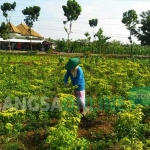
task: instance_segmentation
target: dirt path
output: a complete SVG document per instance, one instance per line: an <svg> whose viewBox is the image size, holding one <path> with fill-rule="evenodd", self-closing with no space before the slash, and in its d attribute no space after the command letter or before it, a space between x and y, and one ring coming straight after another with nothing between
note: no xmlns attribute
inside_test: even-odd
<svg viewBox="0 0 150 150"><path fill-rule="evenodd" d="M113 54L89 54L87 55L83 53L71 53L59 52L49 53L42 51L34 51L31 53L39 55L51 55L66 56L97 56L102 57L102 56L106 57L117 58L127 58L131 57L131 55L127 55ZM8 51L4 50L0 50L0 53L6 53L21 54L28 54L31 52L27 51L22 51L14 50ZM150 58L150 55L133 55L133 57L138 58Z"/></svg>

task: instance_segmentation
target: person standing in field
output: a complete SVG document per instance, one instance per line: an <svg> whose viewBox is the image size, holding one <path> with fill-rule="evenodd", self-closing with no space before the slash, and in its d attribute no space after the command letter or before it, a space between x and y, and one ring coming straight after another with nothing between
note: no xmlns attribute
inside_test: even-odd
<svg viewBox="0 0 150 150"><path fill-rule="evenodd" d="M84 74L82 69L79 65L80 61L79 58L70 58L66 64L65 65L65 69L67 70L64 76L64 83L66 87L68 83L68 79L70 76L72 84L77 87L74 92L74 94L77 100L79 106L80 112L83 116L84 115L85 105L85 83Z"/></svg>

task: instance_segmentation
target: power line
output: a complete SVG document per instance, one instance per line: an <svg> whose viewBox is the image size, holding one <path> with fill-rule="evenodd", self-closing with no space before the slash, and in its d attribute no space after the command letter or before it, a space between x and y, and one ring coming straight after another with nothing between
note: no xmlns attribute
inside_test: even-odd
<svg viewBox="0 0 150 150"><path fill-rule="evenodd" d="M38 18L41 20L52 21L63 22L63 20L61 21L57 19L49 19L41 17ZM100 23L97 24L104 25L110 25L121 26L123 25L117 24L110 24L104 23L104 24L100 22ZM89 23L77 21L74 21L75 24L80 24L78 23L83 24L89 24ZM14 16L13 14L12 18L17 17L18 19L18 17L22 18L22 16ZM2 15L0 15L0 16L4 16Z"/></svg>
<svg viewBox="0 0 150 150"><path fill-rule="evenodd" d="M46 28L50 28L50 27L54 29L58 29L58 27L56 28L57 27L47 26L43 26ZM75 31L79 32L77 31L84 33L88 31L76 30ZM15 21L11 20L12 23L12 21L16 23L21 23L19 21ZM34 27L42 28L44 27L41 27L34 25ZM92 34L93 34L93 33L92 32Z"/></svg>
<svg viewBox="0 0 150 150"><path fill-rule="evenodd" d="M35 28L37 28L49 30L56 31L60 31L58 32L62 31L60 32L65 32L65 30L60 28L46 27L48 26L44 27L34 26L33 28L37 27ZM122 35L116 34L104 33L108 35L106 36L110 35L112 37L124 38L128 38L126 37L130 35ZM80 30L75 30L72 32L76 34L80 34L84 35L86 31L85 32ZM92 35L94 33L91 32L90 34ZM133 39L137 39L135 38L133 37ZM16 23L18 23L17 21Z"/></svg>
<svg viewBox="0 0 150 150"><path fill-rule="evenodd" d="M58 29L58 28L47 26L41 27L33 25L35 26L33 27L38 27L38 30L40 28L44 29L48 29L57 31L65 31L61 29L59 30ZM84 34L88 31L74 30L73 33ZM114 34L106 33L104 34L108 34L112 36L119 36L117 37L124 36L129 36L127 35L122 35ZM16 22L16 21L11 20L11 21ZM16 23L21 23L19 21ZM93 33L90 32L92 36ZM126 37L121 37L124 38L128 38ZM17 17L17 16L16 15L16 17Z"/></svg>
<svg viewBox="0 0 150 150"><path fill-rule="evenodd" d="M96 18L99 19L112 20L114 20L119 19L119 20L123 18L113 18L109 17L111 18L106 17L108 18L102 17L104 18ZM53 19L63 19L65 18L60 18L54 17L56 18L50 18ZM83 18L77 18L82 20L83 19L89 19L87 18L83 17L85 18L81 17ZM13 17L21 17L23 16L19 16L13 15ZM42 18L47 19L47 18L40 16L38 17ZM0 16L4 16L2 15L0 15Z"/></svg>
<svg viewBox="0 0 150 150"><path fill-rule="evenodd" d="M45 18L41 16L38 18L41 20L53 21L62 22L62 21L56 19L65 19L63 18L56 18L52 19L51 17L51 19ZM60 29L60 30L57 28L52 27L48 27L44 26L45 27L39 27L38 25L38 28L42 28L48 30L62 31L65 32L64 30ZM51 4L47 4L38 2L35 3L38 4L46 6L51 6L49 7L53 6L55 8L60 8L62 9L62 7L60 7L57 5L55 5L55 6ZM102 17L104 18L97 18L97 19L114 20L119 20L119 19L121 20L122 18L110 18L106 17L108 18ZM109 25L122 26L118 24L111 24L109 23L110 24L105 23L107 24L101 23L97 23L100 25ZM74 33L81 34L82 34L82 36L84 31L78 30L75 30ZM81 20L87 19L87 20L90 18L82 17L80 19L80 15L78 19ZM76 21L77 22L73 22L76 24L77 23L85 24L89 24L88 23ZM60 1L59 2L55 0L50 0L52 1L58 3L56 4L60 4L62 5L62 2L61 4ZM57 9L54 10L56 11L52 11L55 13L57 12L62 14L62 12L58 11L57 10ZM83 3L91 6L94 6L95 9L97 6L85 3ZM17 1L17 5L25 5L23 4L19 2L19 4ZM23 17L21 16L13 16L11 17L15 17L19 18L17 17ZM80 6L84 8L84 5ZM86 14L92 14L90 13L92 12L88 13ZM63 5L67 5L65 4L63 4ZM89 10L91 10L90 7ZM101 12L103 11L98 11ZM120 36L122 35L117 35ZM29 0L28 2L30 2ZM35 25L34 27L36 27ZM79 33L77 32L79 31ZM113 33L112 35L114 35ZM124 36L123 38L125 38Z"/></svg>

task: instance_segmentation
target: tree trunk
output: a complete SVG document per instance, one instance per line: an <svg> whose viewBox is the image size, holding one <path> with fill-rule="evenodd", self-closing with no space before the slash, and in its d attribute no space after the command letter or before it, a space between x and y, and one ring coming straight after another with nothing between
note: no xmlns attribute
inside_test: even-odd
<svg viewBox="0 0 150 150"><path fill-rule="evenodd" d="M32 53L32 46L31 37L30 39L30 49Z"/></svg>
<svg viewBox="0 0 150 150"><path fill-rule="evenodd" d="M9 45L9 51L11 51L11 47L10 40L10 25L9 28L9 42L8 47ZM11 22L10 21L8 22L7 23L7 24Z"/></svg>
<svg viewBox="0 0 150 150"><path fill-rule="evenodd" d="M130 48L131 52L131 57L132 55L132 41L131 34L131 30L130 32L130 46L131 50Z"/></svg>
<svg viewBox="0 0 150 150"><path fill-rule="evenodd" d="M69 41L69 33L68 36L68 55L69 53L69 48L70 50Z"/></svg>
<svg viewBox="0 0 150 150"><path fill-rule="evenodd" d="M31 28L29 28L30 38L30 49L32 53L32 48L31 35Z"/></svg>
<svg viewBox="0 0 150 150"><path fill-rule="evenodd" d="M8 42L9 50L10 52L11 50L10 37L9 39L9 44Z"/></svg>
<svg viewBox="0 0 150 150"><path fill-rule="evenodd" d="M94 41L94 26L93 28L93 43Z"/></svg>

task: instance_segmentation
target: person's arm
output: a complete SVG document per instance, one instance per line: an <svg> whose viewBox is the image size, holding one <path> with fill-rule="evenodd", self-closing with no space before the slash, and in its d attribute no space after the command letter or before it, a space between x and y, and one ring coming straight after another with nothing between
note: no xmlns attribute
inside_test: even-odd
<svg viewBox="0 0 150 150"><path fill-rule="evenodd" d="M67 71L64 76L64 84L67 84L68 83L68 79L70 75L69 71Z"/></svg>
<svg viewBox="0 0 150 150"><path fill-rule="evenodd" d="M82 84L80 82L83 77L84 79L83 71L80 69L76 70L79 71L77 73L75 85L77 85Z"/></svg>

